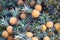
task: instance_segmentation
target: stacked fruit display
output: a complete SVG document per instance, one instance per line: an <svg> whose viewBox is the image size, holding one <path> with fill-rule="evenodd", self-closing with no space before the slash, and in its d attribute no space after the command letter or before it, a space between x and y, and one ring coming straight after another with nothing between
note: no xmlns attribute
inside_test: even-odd
<svg viewBox="0 0 60 40"><path fill-rule="evenodd" d="M60 40L60 3L59 5L60 1L59 0L55 1L57 0L50 0L52 1L44 0L1 0L0 3L0 40Z"/></svg>

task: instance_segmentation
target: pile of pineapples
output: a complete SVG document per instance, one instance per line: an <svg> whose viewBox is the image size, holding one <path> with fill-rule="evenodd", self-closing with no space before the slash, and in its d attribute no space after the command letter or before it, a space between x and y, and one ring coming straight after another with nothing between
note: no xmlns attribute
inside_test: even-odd
<svg viewBox="0 0 60 40"><path fill-rule="evenodd" d="M60 0L1 0L0 3L0 36L1 34L0 39L3 40L60 40Z"/></svg>

